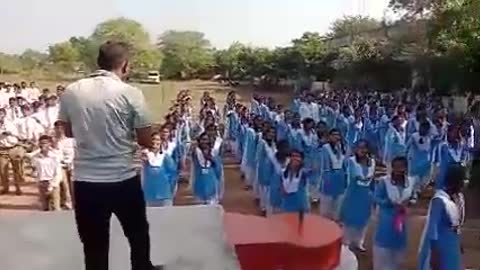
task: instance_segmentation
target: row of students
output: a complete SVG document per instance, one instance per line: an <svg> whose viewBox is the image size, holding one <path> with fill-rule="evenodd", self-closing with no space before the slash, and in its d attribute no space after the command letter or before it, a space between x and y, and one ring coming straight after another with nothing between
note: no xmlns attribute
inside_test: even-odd
<svg viewBox="0 0 480 270"><path fill-rule="evenodd" d="M360 251L365 251L364 240L375 204L378 208L378 222L374 236L374 269L401 269L405 259L408 236L408 222L407 217L410 200L415 188L415 180L408 175L408 160L404 157L396 157L392 160L390 173L374 181L375 177L375 161L370 155L367 141L358 141L353 156L345 160L343 168L347 186L340 208L339 222L344 226L344 244ZM458 168L449 167L445 189L438 190L432 201L427 224L425 226L424 244L420 247L419 265L423 264L427 266L418 269L429 269L430 263L441 267L434 269L461 269L461 259L459 237L457 233L459 224L458 216L463 210L459 206L455 198L461 196L459 186L465 176L459 175ZM265 196L268 200L267 213L308 211L310 207L308 197L308 179L313 171L307 170L303 152L296 150L286 151L286 142L280 142L276 152L270 151L266 153L270 162L262 163L265 171L269 173L268 187L261 179L261 201ZM432 250L436 255L431 261L427 253Z"/></svg>
<svg viewBox="0 0 480 270"><path fill-rule="evenodd" d="M358 147L353 157L345 158L345 150L341 151L344 160L339 167L334 165L338 159L329 145L332 141L336 149L341 149L342 135L340 130L332 130L328 139L328 145L323 142L321 160L327 161L320 173L321 189L324 196L320 203L321 213L325 216L332 218L339 212L339 219L345 226L345 242L363 251L363 239L373 205L378 205L380 223L375 236L375 269L400 269L406 245L406 210L411 200L423 187L431 172L430 167L437 168L438 173L433 175L436 180L437 193L441 193L449 179L447 175L450 166L457 163L465 165L468 160L468 146L458 125L447 125L441 128L445 132L441 139L430 130L434 128L429 120L419 121L407 140L402 114L393 116L386 132L384 161L388 163L388 175L378 180L379 184L372 188L372 182L375 169L375 160L371 157L365 158L370 148L367 141L357 139ZM302 150L291 153L302 157L302 166L304 173L299 185L287 193L281 183L292 183L287 179L277 176L280 171L272 174L277 179L270 179L269 184L272 208L278 211L306 211L309 207L308 179L316 172L306 156L310 150L303 145L310 140L300 137L300 143L296 142L295 130L303 132L311 129L313 119L305 118L301 128L295 128L293 121L288 127L287 136L294 147ZM246 153L253 152L247 148L249 142L259 145L261 150L266 145L272 145L271 136L276 130L270 128L271 124L261 125L262 116L257 116L246 126ZM264 211L265 184L262 180L265 173L259 170L255 173L250 171L252 165L244 158L243 170L246 174L248 186L252 183L251 179L260 181L260 206ZM458 244L452 247L457 252L452 260L455 264L441 263L442 267L446 265L456 265L455 269L459 269ZM296 203L287 207L281 202L293 197L297 198ZM332 192L331 183L339 184L340 193ZM256 158L262 162L258 167L267 168L265 160ZM273 158L269 159L275 164L276 153ZM451 228L447 225L444 229L449 232ZM436 145L431 143L434 139L438 140ZM267 153L272 151L275 147L270 147ZM288 160L284 168L288 167ZM413 166L406 166L409 162ZM274 196L280 194L284 196Z"/></svg>
<svg viewBox="0 0 480 270"><path fill-rule="evenodd" d="M189 105L190 98L187 91L181 91L170 113L165 117L166 123L160 127L160 132L153 135L154 144L151 149L144 149L142 154L143 166L143 177L145 197L147 202L150 206L171 206L175 197L181 172L186 170L187 160L190 165L190 185L194 196L199 204L218 204L222 197L224 192L223 159L223 140L218 128L218 119L214 118L215 113L210 110L206 111L204 106L200 112L199 123L194 122ZM214 104L213 99L207 99L204 95L205 104ZM192 142L190 138L195 138Z"/></svg>

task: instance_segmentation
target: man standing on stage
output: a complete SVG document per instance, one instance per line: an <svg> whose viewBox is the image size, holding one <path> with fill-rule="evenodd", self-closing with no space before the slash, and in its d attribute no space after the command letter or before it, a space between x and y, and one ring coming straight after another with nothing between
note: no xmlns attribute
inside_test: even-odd
<svg viewBox="0 0 480 270"><path fill-rule="evenodd" d="M77 147L74 163L74 182L75 214L78 232L83 245L86 270L108 270L109 236L111 215L115 214L120 222L130 245L132 270L152 270L163 269L162 266L153 266L150 260L150 250L149 227L146 215L146 206L139 176L133 162L137 144L144 147L149 147L151 142L151 123L148 117L144 97L141 91L123 82L128 76L129 65L127 44L119 42L107 42L100 47L97 63L100 69L85 79L80 80L68 86L61 98L59 116L59 120L64 122L67 136L75 138Z"/></svg>

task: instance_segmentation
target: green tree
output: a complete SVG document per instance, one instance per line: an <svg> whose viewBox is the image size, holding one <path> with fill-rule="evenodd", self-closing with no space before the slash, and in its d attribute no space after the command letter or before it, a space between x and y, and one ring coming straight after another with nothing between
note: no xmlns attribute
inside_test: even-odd
<svg viewBox="0 0 480 270"><path fill-rule="evenodd" d="M296 59L295 61L299 64L297 68L299 72L300 76L313 76L320 80L326 79L328 73L326 68L328 68L325 62L326 57L327 53L327 47L324 40L325 38L319 35L318 33L306 32L300 38L292 40L294 53ZM299 60L300 60L299 55L302 59L301 64Z"/></svg>
<svg viewBox="0 0 480 270"><path fill-rule="evenodd" d="M214 53L216 69L216 73L221 73L224 77L235 80L239 80L244 79L245 73L245 69L240 64L240 58L239 60L240 55L243 51L246 46L238 42L235 42L229 46L229 48L222 50L216 50Z"/></svg>
<svg viewBox="0 0 480 270"><path fill-rule="evenodd" d="M49 60L60 67L64 68L68 70L73 70L77 68L79 57L79 53L77 49L68 41L52 45L48 48L49 56Z"/></svg>
<svg viewBox="0 0 480 270"><path fill-rule="evenodd" d="M123 17L109 20L98 24L88 41L80 39L79 45L83 47L82 51L86 60L91 60L93 55L97 55L91 51L91 46L96 47L105 42L111 40L124 42L130 45L131 54L131 65L134 72L144 72L151 69L158 70L163 56L151 42L149 34L139 22ZM87 63L91 63L91 61L87 61Z"/></svg>
<svg viewBox="0 0 480 270"><path fill-rule="evenodd" d="M206 39L203 33L192 31L168 31L159 36L157 45L164 55L161 67L161 70L164 75L169 78L181 78L183 79L194 78L207 73L211 72L215 64L215 58L209 40Z"/></svg>
<svg viewBox="0 0 480 270"><path fill-rule="evenodd" d="M134 50L135 49L141 47L150 46L150 37L148 33L140 23L136 21L122 17L119 18L108 20L97 25L94 31L90 37L91 40L98 44L104 43L105 41L112 40L125 42L132 46Z"/></svg>
<svg viewBox="0 0 480 270"><path fill-rule="evenodd" d="M82 68L88 71L94 70L97 66L96 62L98 53L99 44L98 44L90 39L83 37L71 37L69 40L72 45L78 52L79 56L79 60L82 64Z"/></svg>
<svg viewBox="0 0 480 270"><path fill-rule="evenodd" d="M150 48L146 49L139 49L136 53L135 57L132 60L132 67L134 67L137 71L142 72L147 72L151 70L154 70L159 71L160 69L163 57L162 53L157 49L153 48Z"/></svg>
<svg viewBox="0 0 480 270"><path fill-rule="evenodd" d="M5 54L0 52L0 74L17 73L21 71L22 69L22 64L19 57L17 55L13 55Z"/></svg>
<svg viewBox="0 0 480 270"><path fill-rule="evenodd" d="M361 33L380 28L382 25L379 21L370 17L367 17L359 15L357 16L345 16L342 18L338 19L332 23L329 34L327 35L331 38L350 37L358 36Z"/></svg>
<svg viewBox="0 0 480 270"><path fill-rule="evenodd" d="M41 68L46 62L48 59L48 54L40 52L35 50L30 49L26 49L19 57L19 59L21 62L24 70L32 70L37 68Z"/></svg>

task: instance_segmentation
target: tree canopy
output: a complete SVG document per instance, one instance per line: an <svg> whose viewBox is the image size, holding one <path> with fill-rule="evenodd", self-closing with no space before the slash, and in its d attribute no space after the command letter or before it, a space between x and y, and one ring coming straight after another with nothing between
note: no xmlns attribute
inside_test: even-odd
<svg viewBox="0 0 480 270"><path fill-rule="evenodd" d="M108 40L123 41L130 45L132 70L136 73L144 73L151 70L159 70L165 78L174 79L210 78L217 73L231 80L259 81L272 86L284 79L329 81L341 85L368 86L387 90L393 88L414 86L415 78L421 77L427 86L446 90L456 87L474 90L480 86L480 25L479 0L390 0L390 8L403 18L391 25L366 16L345 16L334 21L325 35L315 32L306 32L291 41L289 45L272 49L252 46L236 42L223 49L213 48L207 37L202 32L169 30L153 39L148 32L139 22L124 17L108 20L97 25L90 36L73 36L67 40L50 46L46 53L28 50L20 55L0 54L0 73L20 72L36 69L48 69L52 66L57 66L63 71L89 71L95 69L99 44Z"/></svg>

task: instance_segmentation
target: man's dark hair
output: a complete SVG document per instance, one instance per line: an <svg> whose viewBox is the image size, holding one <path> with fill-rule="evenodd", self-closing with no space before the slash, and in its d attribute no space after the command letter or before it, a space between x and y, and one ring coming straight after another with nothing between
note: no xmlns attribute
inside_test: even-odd
<svg viewBox="0 0 480 270"><path fill-rule="evenodd" d="M98 56L97 61L99 68L109 71L119 67L122 63L128 59L129 55L129 44L122 42L108 41L103 44L100 47Z"/></svg>
<svg viewBox="0 0 480 270"><path fill-rule="evenodd" d="M47 140L50 142L52 142L52 137L48 135L41 135L39 139L38 140L38 141Z"/></svg>

